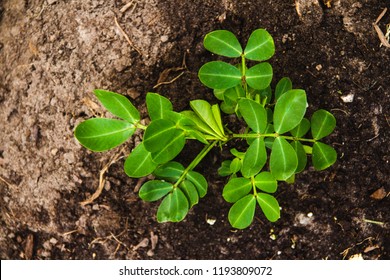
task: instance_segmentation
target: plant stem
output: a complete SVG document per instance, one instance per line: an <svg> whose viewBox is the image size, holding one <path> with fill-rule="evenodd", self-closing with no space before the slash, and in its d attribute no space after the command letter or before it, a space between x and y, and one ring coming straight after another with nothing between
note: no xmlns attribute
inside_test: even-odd
<svg viewBox="0 0 390 280"><path fill-rule="evenodd" d="M275 138L277 137L281 137L288 140L298 141L311 142L316 142L316 140L314 139L303 138L297 137L280 135L277 133L273 133L263 134L258 133L254 134L233 134L232 133L231 138L252 138L267 137L271 137Z"/></svg>
<svg viewBox="0 0 390 280"><path fill-rule="evenodd" d="M253 191L254 196L257 196L257 190L256 189L254 176L251 176L251 180Z"/></svg>
<svg viewBox="0 0 390 280"><path fill-rule="evenodd" d="M200 162L208 153L218 142L220 140L215 140L204 147L201 151L196 157L187 167L174 185L173 187L176 188L185 178L188 172L195 168Z"/></svg>

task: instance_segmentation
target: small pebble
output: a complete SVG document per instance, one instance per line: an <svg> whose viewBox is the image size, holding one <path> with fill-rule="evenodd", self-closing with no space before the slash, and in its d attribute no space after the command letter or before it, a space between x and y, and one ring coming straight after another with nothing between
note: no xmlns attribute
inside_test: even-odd
<svg viewBox="0 0 390 280"><path fill-rule="evenodd" d="M166 35L164 35L160 37L161 42L163 42L163 43L168 41L169 37Z"/></svg>
<svg viewBox="0 0 390 280"><path fill-rule="evenodd" d="M344 95L346 96L341 96L341 100L342 99L344 103L349 103L353 102L354 98L354 94L350 93L352 94Z"/></svg>

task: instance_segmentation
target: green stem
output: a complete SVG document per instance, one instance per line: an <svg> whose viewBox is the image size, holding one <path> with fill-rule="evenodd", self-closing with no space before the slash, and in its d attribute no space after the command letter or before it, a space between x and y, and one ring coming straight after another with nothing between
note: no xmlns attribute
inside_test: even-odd
<svg viewBox="0 0 390 280"><path fill-rule="evenodd" d="M200 162L208 153L218 142L220 140L215 140L204 147L201 151L196 157L187 167L174 185L173 187L176 188L185 178L189 171L190 171L196 167Z"/></svg>
<svg viewBox="0 0 390 280"><path fill-rule="evenodd" d="M146 130L147 126L143 125L138 122L133 125L138 129Z"/></svg>
<svg viewBox="0 0 390 280"><path fill-rule="evenodd" d="M251 180L253 191L254 196L257 196L257 190L256 189L254 176L251 176Z"/></svg>
<svg viewBox="0 0 390 280"><path fill-rule="evenodd" d="M243 87L245 91L246 98L250 99L250 97L248 93L248 87L245 79L246 77L246 67L245 56L243 55L241 55L241 64L243 81L242 81L243 83Z"/></svg>
<svg viewBox="0 0 390 280"><path fill-rule="evenodd" d="M311 142L313 143L317 141L314 139L302 138L298 137L279 135L278 133L274 133L262 134L258 133L256 134L233 134L232 133L231 138L252 138L267 137L271 137L275 138L277 137L281 137L287 140L300 141L307 142Z"/></svg>

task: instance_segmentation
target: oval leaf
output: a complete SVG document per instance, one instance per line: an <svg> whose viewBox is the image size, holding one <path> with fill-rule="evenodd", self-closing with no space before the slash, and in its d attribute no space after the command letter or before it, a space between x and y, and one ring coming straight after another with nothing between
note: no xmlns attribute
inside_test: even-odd
<svg viewBox="0 0 390 280"><path fill-rule="evenodd" d="M231 32L226 30L217 30L207 34L204 39L204 47L211 52L220 55L233 58L238 57L242 54L242 48L238 40L235 35Z"/></svg>
<svg viewBox="0 0 390 280"><path fill-rule="evenodd" d="M236 172L240 171L242 164L240 159L238 158L234 158L231 163L230 165L230 169L231 173L238 173Z"/></svg>
<svg viewBox="0 0 390 280"><path fill-rule="evenodd" d="M300 138L301 137L302 137L309 131L310 127L310 122L308 119L304 118L303 118L299 124L299 125L292 129L290 132L292 136Z"/></svg>
<svg viewBox="0 0 390 280"><path fill-rule="evenodd" d="M261 172L261 173L257 175L254 179L255 184L257 188L263 191L270 193L274 193L277 189L277 182L273 175L269 172Z"/></svg>
<svg viewBox="0 0 390 280"><path fill-rule="evenodd" d="M140 120L140 113L126 97L122 95L112 92L104 90L98 89L93 91L96 96L106 109L114 115L127 121L134 124Z"/></svg>
<svg viewBox="0 0 390 280"><path fill-rule="evenodd" d="M146 96L146 103L149 116L152 121L155 120L164 118L166 112L172 111L173 109L172 103L171 103L169 99L156 93L154 93L149 92Z"/></svg>
<svg viewBox="0 0 390 280"><path fill-rule="evenodd" d="M161 164L165 163L173 159L181 152L184 147L185 143L185 134L184 132L180 130L176 130L173 136L169 142L160 150L155 152L152 152L152 158L154 162Z"/></svg>
<svg viewBox="0 0 390 280"><path fill-rule="evenodd" d="M184 180L181 184L180 182L180 188L183 192L187 198L189 203L189 208L191 208L196 204L199 202L199 195L196 188L192 182L188 180Z"/></svg>
<svg viewBox="0 0 390 280"><path fill-rule="evenodd" d="M246 195L251 191L252 187L252 185L250 179L239 177L238 178L234 178L230 179L223 189L223 193L222 194L224 198L227 202L233 203L237 201Z"/></svg>
<svg viewBox="0 0 390 280"><path fill-rule="evenodd" d="M149 181L142 185L139 192L139 196L142 200L147 201L154 201L158 200L166 195L171 191L173 190L173 186L171 183L159 180L151 180L153 181Z"/></svg>
<svg viewBox="0 0 390 280"><path fill-rule="evenodd" d="M298 163L297 168L295 171L295 173L299 173L304 170L307 164L307 156L304 148L301 142L297 141L293 141L291 144L291 145L294 149L297 155Z"/></svg>
<svg viewBox="0 0 390 280"><path fill-rule="evenodd" d="M160 166L153 172L156 177L172 182L176 182L182 174L184 172L184 168L180 163L173 161L172 161Z"/></svg>
<svg viewBox="0 0 390 280"><path fill-rule="evenodd" d="M337 159L337 153L334 148L330 146L320 142L315 142L313 146L312 153L312 161L314 166L316 170L323 170L329 167L334 164Z"/></svg>
<svg viewBox="0 0 390 280"><path fill-rule="evenodd" d="M280 134L284 133L291 130L299 124L303 118L304 114L305 114L307 105L306 94L304 90L297 89L288 91L281 96L278 100L275 106L273 119L275 131Z"/></svg>
<svg viewBox="0 0 390 280"><path fill-rule="evenodd" d="M232 226L233 227L239 229L243 229L247 227L252 223L255 211L256 203L256 198L251 194L250 194L246 196L237 201L230 209L228 216L229 221Z"/></svg>
<svg viewBox="0 0 390 280"><path fill-rule="evenodd" d="M136 178L144 177L152 173L156 168L158 164L153 161L150 152L145 149L143 143L140 143L130 154L125 161L124 168L125 172L129 177Z"/></svg>
<svg viewBox="0 0 390 280"><path fill-rule="evenodd" d="M275 101L277 101L281 95L288 91L292 89L292 81L287 77L283 77L277 84L275 90Z"/></svg>
<svg viewBox="0 0 390 280"><path fill-rule="evenodd" d="M151 122L145 130L143 142L146 149L152 153L160 150L165 147L167 143L171 141L177 131L175 124L171 121L164 119L158 119Z"/></svg>
<svg viewBox="0 0 390 280"><path fill-rule="evenodd" d="M219 61L214 61L204 64L200 69L198 75L201 82L206 86L213 89L226 89L234 87L241 83L241 73L239 69L232 65L225 62Z"/></svg>
<svg viewBox="0 0 390 280"><path fill-rule="evenodd" d="M258 29L253 31L248 40L247 44L245 48L244 53L245 58L252 60L259 61L263 61L268 59L272 57L275 52L275 48L273 39L271 35L264 29Z"/></svg>
<svg viewBox="0 0 390 280"><path fill-rule="evenodd" d="M221 167L219 167L218 171L218 175L223 177L228 176L232 174L230 167L232 161L230 160L226 160L222 162Z"/></svg>
<svg viewBox="0 0 390 280"><path fill-rule="evenodd" d="M134 125L126 121L118 120L114 119L100 118L93 118L85 121L79 124L76 128L74 134L77 140L85 147L93 151L99 152L108 150L113 148L125 142L135 131Z"/></svg>
<svg viewBox="0 0 390 280"><path fill-rule="evenodd" d="M206 180L203 175L197 172L193 171L189 171L186 176L187 179L193 183L197 190L200 198L204 197L207 194L208 184Z"/></svg>
<svg viewBox="0 0 390 280"><path fill-rule="evenodd" d="M243 117L245 121L252 130L257 133L264 133L265 130L267 125L267 113L265 109L258 103L252 100L248 99L241 99L238 103L239 110Z"/></svg>
<svg viewBox="0 0 390 280"><path fill-rule="evenodd" d="M189 207L188 200L184 194L179 188L175 188L173 191L164 198L159 207L157 213L157 218L158 222L178 222L183 220L188 213Z"/></svg>
<svg viewBox="0 0 390 280"><path fill-rule="evenodd" d="M270 157L270 170L275 179L285 181L294 174L296 169L298 165L297 154L293 148L285 139L281 137L277 137L274 141Z"/></svg>
<svg viewBox="0 0 390 280"><path fill-rule="evenodd" d="M263 193L258 193L257 196L257 201L259 205L266 217L269 221L273 222L277 221L280 217L280 209L279 204L275 197L271 195Z"/></svg>
<svg viewBox="0 0 390 280"><path fill-rule="evenodd" d="M272 80L273 72L272 66L269 63L265 62L264 63L260 63L248 69L246 72L245 78L248 85L253 88L258 90L265 89L269 86Z"/></svg>
<svg viewBox="0 0 390 280"><path fill-rule="evenodd" d="M267 160L267 155L264 140L263 138L256 138L250 145L245 154L242 164L241 172L244 177L249 178L259 173L265 164Z"/></svg>
<svg viewBox="0 0 390 280"><path fill-rule="evenodd" d="M318 140L332 133L336 125L336 120L334 116L329 112L325 110L322 109L317 111L312 115L311 122L311 132L314 139Z"/></svg>

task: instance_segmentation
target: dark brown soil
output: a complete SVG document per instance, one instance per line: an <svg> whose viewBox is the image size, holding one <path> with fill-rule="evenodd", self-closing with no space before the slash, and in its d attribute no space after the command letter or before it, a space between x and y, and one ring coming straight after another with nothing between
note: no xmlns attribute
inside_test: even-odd
<svg viewBox="0 0 390 280"><path fill-rule="evenodd" d="M1 199L0 242L0 259L307 259L349 259L353 257L368 259L390 259L389 193L390 59L390 49L382 46L372 24L385 7L390 8L387 0L277 1L218 1L144 0L136 1L125 11L120 11L129 1L2 0L0 4L0 192ZM230 206L220 196L226 179L217 176L218 165L228 156L227 151L213 150L197 168L209 180L209 192L181 223L158 224L154 216L158 205L141 201L134 190L139 180L127 178L123 171L123 157L110 166L106 174L106 184L102 193L91 205L81 206L81 202L93 194L99 183L99 172L121 148L105 153L91 153L80 146L73 138L73 128L82 120L105 113L91 93L94 88L104 88L128 95L146 117L144 103L146 92L156 91L170 98L178 111L187 108L190 100L200 98L216 103L211 91L201 85L196 74L202 64L215 58L202 47L204 34L216 29L231 29L244 44L252 30L265 27L274 37L277 52L271 61L274 71L274 84L284 76L291 77L295 88L304 88L308 94L309 114L319 108L332 111L337 119L337 129L327 139L337 150L339 158L336 164L323 172L316 172L311 168L298 175L294 184L280 184L277 195L282 208L282 217L275 223L270 223L258 212L253 224L245 230L232 230L226 217ZM196 144L187 148L177 159L187 164L202 146ZM186 68L183 74L172 83L153 88L162 77L167 82L182 72L183 58ZM384 32L390 16L389 10L378 24ZM126 144L125 155L134 147L136 139ZM131 44L124 38L120 26L129 37ZM352 102L345 102L345 96L354 97ZM216 220L212 226L210 219Z"/></svg>

